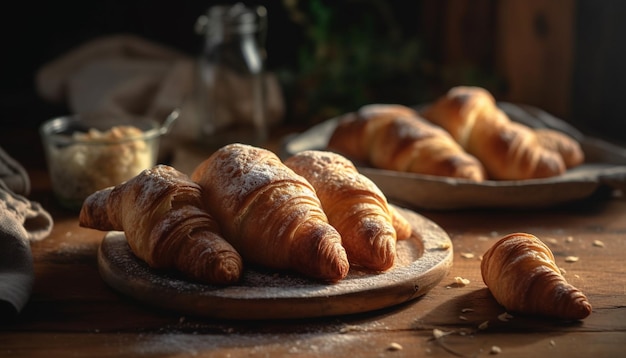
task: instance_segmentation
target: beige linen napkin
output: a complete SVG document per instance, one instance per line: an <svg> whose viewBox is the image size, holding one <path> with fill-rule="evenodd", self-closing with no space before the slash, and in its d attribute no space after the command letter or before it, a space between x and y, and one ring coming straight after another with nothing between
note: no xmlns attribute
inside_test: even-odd
<svg viewBox="0 0 626 358"><path fill-rule="evenodd" d="M41 207L39 203L28 200L25 196L18 194L14 190L26 195L30 184L28 176L22 167L17 163L4 151L0 148L0 321L4 321L17 315L29 300L34 279L34 274L32 254L30 248L30 242L41 240L47 237L53 228L53 220L49 213Z"/></svg>
<svg viewBox="0 0 626 358"><path fill-rule="evenodd" d="M181 108L180 115L168 136L172 139L193 140L197 138L201 125L193 95L198 75L196 70L197 62L195 58L168 47L133 35L119 34L95 39L79 46L42 67L36 75L36 87L40 96L49 102L65 102L73 113L100 112L115 114L150 117L161 122L176 108ZM282 118L284 110L283 98L280 86L275 76L269 74L266 78L268 117L268 123L275 124ZM220 94L236 104L237 108L251 107L241 97L240 88L233 80L232 85L220 89Z"/></svg>

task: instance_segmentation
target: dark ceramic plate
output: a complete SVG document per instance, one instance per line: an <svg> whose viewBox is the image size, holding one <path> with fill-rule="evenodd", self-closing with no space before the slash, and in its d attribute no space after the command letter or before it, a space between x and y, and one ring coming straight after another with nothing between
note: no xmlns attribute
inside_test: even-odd
<svg viewBox="0 0 626 358"><path fill-rule="evenodd" d="M604 188L626 190L626 149L596 138L586 136L567 123L535 107L504 102L499 102L498 106L509 115L511 119L535 128L544 127L556 129L568 134L579 140L586 156L585 163L559 176L541 179L506 181L489 180L477 183L466 180L383 170L359 165L360 172L367 176L376 183L387 196L390 201L418 208L444 210L470 208L524 208L545 207L588 198ZM311 149L324 149L339 119L333 118L287 139L281 149L281 156L285 158L300 151ZM422 107L416 106L418 110Z"/></svg>

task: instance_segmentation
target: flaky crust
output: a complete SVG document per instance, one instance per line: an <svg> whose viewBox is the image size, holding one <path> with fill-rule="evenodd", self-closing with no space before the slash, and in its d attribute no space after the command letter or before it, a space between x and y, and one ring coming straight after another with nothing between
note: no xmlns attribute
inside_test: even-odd
<svg viewBox="0 0 626 358"><path fill-rule="evenodd" d="M357 112L348 113L341 117L336 128L329 139L328 149L344 155L352 160L367 163L378 168L404 172L410 172L430 175L463 178L481 182L484 178L484 170L480 162L468 153L444 130L424 120L411 108L395 104L373 104L361 107Z"/></svg>
<svg viewBox="0 0 626 358"><path fill-rule="evenodd" d="M212 284L230 284L239 280L243 267L242 259L238 253L222 236L217 222L203 207L200 187L184 174L169 166L157 165L122 184L95 192L85 200L79 215L79 224L84 227L107 231L112 230L123 231L134 254L153 268L173 268L193 279Z"/></svg>
<svg viewBox="0 0 626 358"><path fill-rule="evenodd" d="M392 211L385 196L373 182L358 172L352 162L340 155L332 152L310 150L298 153L285 160L285 164L310 182L313 186L331 225L335 227L341 235L342 242L351 264L372 270L383 271L392 267L396 253L397 232L394 223L394 218L402 239L411 235L409 223L395 211Z"/></svg>
<svg viewBox="0 0 626 358"><path fill-rule="evenodd" d="M515 233L503 237L490 248L483 256L481 263L481 271L483 280L497 301L509 311L532 315L537 315L568 320L583 319L591 313L592 307L584 294L565 280L555 262L553 254L543 242L533 235L525 233Z"/></svg>
<svg viewBox="0 0 626 358"><path fill-rule="evenodd" d="M221 223L226 237L248 262L272 268L294 270L306 276L327 281L339 281L348 274L349 263L338 232L329 223L314 189L308 181L285 166L273 152L264 149L242 144L230 144L218 150L195 169L191 178L203 187L205 202Z"/></svg>

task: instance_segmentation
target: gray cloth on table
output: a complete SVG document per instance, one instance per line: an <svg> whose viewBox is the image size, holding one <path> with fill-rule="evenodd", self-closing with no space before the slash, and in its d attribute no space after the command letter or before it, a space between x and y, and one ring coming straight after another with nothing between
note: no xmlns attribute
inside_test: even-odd
<svg viewBox="0 0 626 358"><path fill-rule="evenodd" d="M33 259L30 246L30 241L36 241L46 238L51 232L53 225L53 220L50 214L37 203L26 198L30 191L30 180L24 168L0 148L0 321L15 317L23 308L29 300L34 280Z"/></svg>

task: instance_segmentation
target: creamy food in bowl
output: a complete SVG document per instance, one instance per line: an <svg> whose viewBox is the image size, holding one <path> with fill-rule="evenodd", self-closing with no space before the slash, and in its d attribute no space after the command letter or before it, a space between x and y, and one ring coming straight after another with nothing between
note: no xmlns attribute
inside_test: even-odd
<svg viewBox="0 0 626 358"><path fill-rule="evenodd" d="M150 168L156 164L160 137L163 132L157 122L145 119L121 119L100 115L73 115L55 118L43 123L40 128L53 191L62 206L72 209L79 209L84 199L93 192L125 181L135 176L145 169Z"/></svg>

